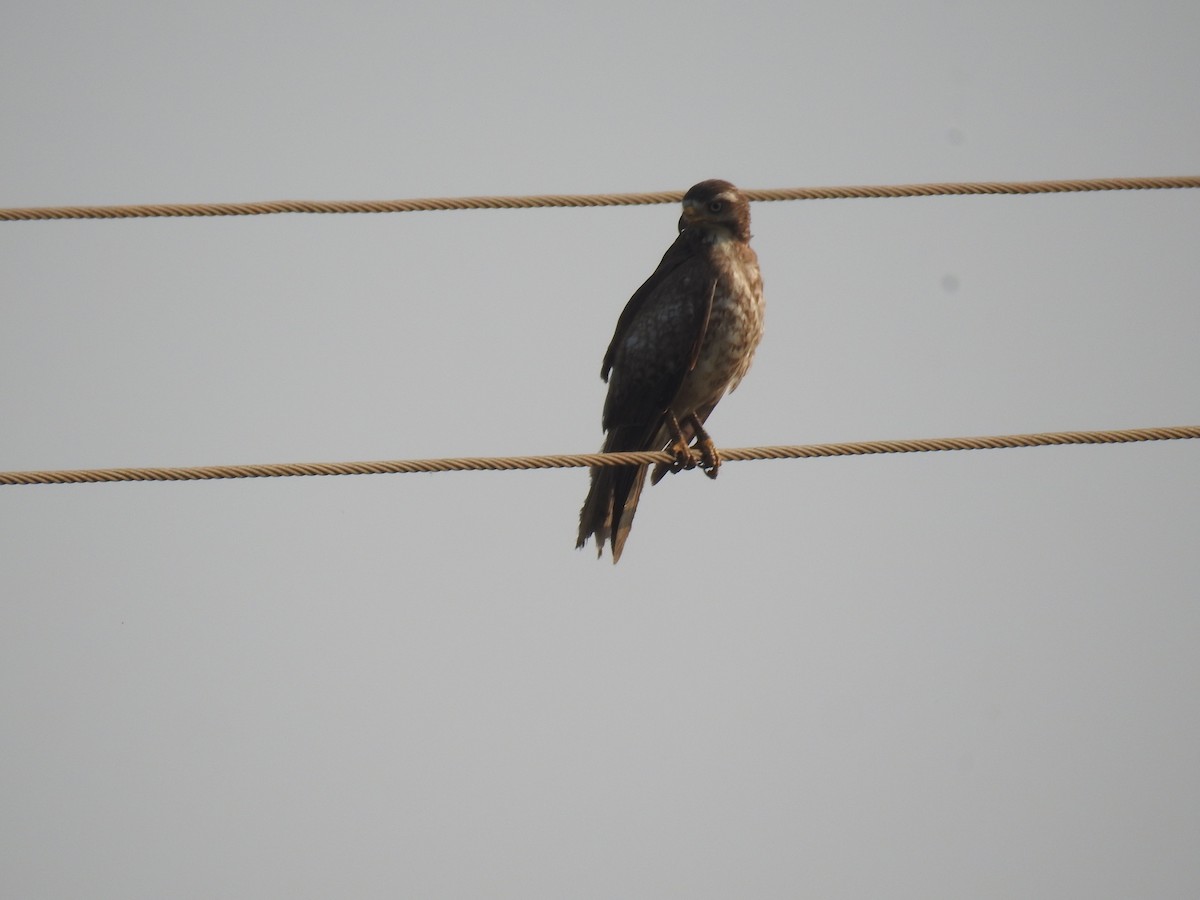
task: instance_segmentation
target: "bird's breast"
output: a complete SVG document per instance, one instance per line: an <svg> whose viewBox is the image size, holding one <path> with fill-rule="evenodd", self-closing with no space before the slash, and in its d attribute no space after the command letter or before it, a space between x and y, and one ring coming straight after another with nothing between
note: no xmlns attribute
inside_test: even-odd
<svg viewBox="0 0 1200 900"><path fill-rule="evenodd" d="M708 326L694 367L687 377L672 408L677 416L686 415L700 407L715 403L725 393L734 389L748 371L763 332L764 305L761 278L753 250L746 245L735 241L719 241L711 246L711 261L716 271L716 280Z"/></svg>

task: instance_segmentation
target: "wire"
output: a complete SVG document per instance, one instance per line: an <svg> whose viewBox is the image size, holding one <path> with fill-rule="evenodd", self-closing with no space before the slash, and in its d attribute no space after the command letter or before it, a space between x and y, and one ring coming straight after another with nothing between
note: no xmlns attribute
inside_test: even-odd
<svg viewBox="0 0 1200 900"><path fill-rule="evenodd" d="M138 481L169 481L241 478L590 467L671 463L675 458L667 452L629 453L325 463L271 464L267 465L0 472L0 485ZM476 209L618 206L674 203L683 199L680 191L649 193L509 196L377 201L272 201L257 203L49 207L0 209L0 221L246 215L286 213L372 213ZM1118 443L1200 438L1200 425L1115 431L1066 432L979 437L864 442L733 449L721 451L723 460L734 461L1025 447L1072 444ZM1191 188L1200 188L1200 176L1159 177L1011 182L942 183L749 190L742 191L752 201L1020 194Z"/></svg>
<svg viewBox="0 0 1200 900"><path fill-rule="evenodd" d="M468 197L401 200L340 201L285 200L241 203L220 203L0 208L0 221L261 215L287 213L384 213L446 210L621 206L678 203L684 196L680 191L643 193ZM945 183L744 190L746 198L759 202L796 200L1058 193L1129 190L1200 188L1200 176L1182 176L1045 181Z"/></svg>
<svg viewBox="0 0 1200 900"><path fill-rule="evenodd" d="M330 463L306 463L169 468L136 468L11 472L0 472L0 485L15 485L144 481L174 481L274 477L382 474L485 470L517 470L638 465L674 462L674 455L667 452L629 452L564 455L460 458ZM724 449L719 452L723 461L786 459L1083 444L1108 444L1200 438L1200 425L1119 430L1059 432L993 436L877 441Z"/></svg>

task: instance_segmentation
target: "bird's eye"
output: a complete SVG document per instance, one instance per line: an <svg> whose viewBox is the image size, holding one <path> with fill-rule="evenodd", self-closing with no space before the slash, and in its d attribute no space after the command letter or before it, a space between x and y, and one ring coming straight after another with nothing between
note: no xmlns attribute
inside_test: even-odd
<svg viewBox="0 0 1200 900"><path fill-rule="evenodd" d="M712 200L707 205L708 210L712 213L720 213L723 208L723 202L719 200Z"/></svg>

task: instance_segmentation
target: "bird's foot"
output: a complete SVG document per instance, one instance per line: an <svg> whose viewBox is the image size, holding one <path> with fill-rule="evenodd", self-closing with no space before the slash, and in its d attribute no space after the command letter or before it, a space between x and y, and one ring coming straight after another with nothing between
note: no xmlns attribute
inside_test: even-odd
<svg viewBox="0 0 1200 900"><path fill-rule="evenodd" d="M673 443L669 451L675 455L675 461L671 464L670 469L671 473L676 473L688 469L696 468L697 463L691 452L685 440L681 438Z"/></svg>
<svg viewBox="0 0 1200 900"><path fill-rule="evenodd" d="M699 418L694 414L689 417L688 422L697 437L696 445L701 457L700 466L708 477L713 479L717 477L721 463L721 457L713 441L705 429Z"/></svg>
<svg viewBox="0 0 1200 900"><path fill-rule="evenodd" d="M706 433L696 441L701 455L700 465L706 476L712 479L717 478L721 462L720 454L712 440Z"/></svg>
<svg viewBox="0 0 1200 900"><path fill-rule="evenodd" d="M670 467L670 472L675 473L688 469L694 468L697 464L688 445L688 438L683 432L677 419L672 413L668 412L665 421L672 438L670 450L676 458Z"/></svg>

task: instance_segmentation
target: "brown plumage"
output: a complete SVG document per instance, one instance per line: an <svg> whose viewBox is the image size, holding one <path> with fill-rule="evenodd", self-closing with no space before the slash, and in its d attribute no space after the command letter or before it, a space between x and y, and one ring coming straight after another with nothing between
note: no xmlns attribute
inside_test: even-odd
<svg viewBox="0 0 1200 900"><path fill-rule="evenodd" d="M677 464L657 466L651 480L655 484L667 472L692 467L686 446L696 437L705 473L715 479L721 458L702 425L724 394L734 389L748 370L763 330L762 284L755 253L749 246L749 202L729 181L711 180L694 185L684 197L678 236L654 272L625 305L604 358L600 377L610 383L601 421L607 434L602 452L674 449ZM614 564L619 559L633 520L648 466L592 468L590 490L581 511L577 548L594 536L600 556L609 540Z"/></svg>

